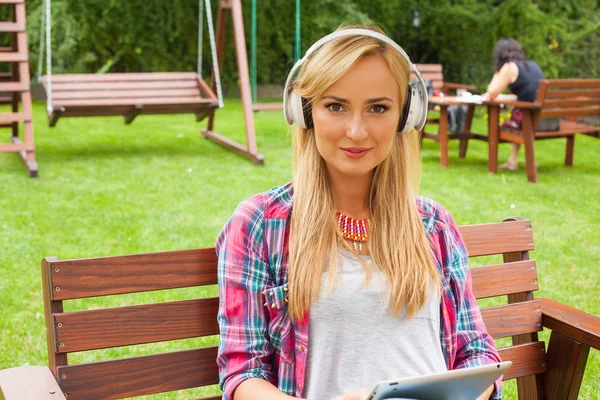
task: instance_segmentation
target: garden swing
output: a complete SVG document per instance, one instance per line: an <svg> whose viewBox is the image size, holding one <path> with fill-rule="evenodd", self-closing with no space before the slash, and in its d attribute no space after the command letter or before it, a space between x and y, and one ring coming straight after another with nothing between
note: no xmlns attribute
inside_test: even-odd
<svg viewBox="0 0 600 400"><path fill-rule="evenodd" d="M42 12L42 22L38 76L41 80L46 91L48 119L49 126L54 127L60 117L124 116L125 123L130 124L139 114L195 114L198 121L212 114L217 107L223 108L219 71L216 60L216 49L210 2L207 0L206 14L208 23L213 65L213 83L216 83L217 94L201 77L202 58L203 0L199 0L198 72L119 73L95 74L52 74L51 33L51 0L45 0L45 12ZM46 50L46 64L47 74L42 77L42 57L45 44Z"/></svg>
<svg viewBox="0 0 600 400"><path fill-rule="evenodd" d="M247 147L221 135L214 131L215 113L209 115L207 128L201 132L204 137L250 159L254 164L264 164L263 155L257 152L254 119L254 112L261 110L273 110L282 109L282 104L254 104L252 92L252 82L256 80L256 0L253 4L253 15L252 34L254 38L251 44L253 71L253 79L250 78L242 9L241 0L220 0L218 10L216 25L216 42L217 66L221 67L225 53L226 28L228 16L231 16L233 27L233 34L235 45L240 93L246 131ZM295 46L296 59L300 58L300 0L296 0L296 39Z"/></svg>

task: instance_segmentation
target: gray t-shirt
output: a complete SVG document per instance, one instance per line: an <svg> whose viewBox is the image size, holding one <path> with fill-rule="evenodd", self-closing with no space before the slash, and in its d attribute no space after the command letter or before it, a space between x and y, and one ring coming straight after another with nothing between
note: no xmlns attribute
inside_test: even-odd
<svg viewBox="0 0 600 400"><path fill-rule="evenodd" d="M370 285L360 291L365 279L366 273L361 263L345 250L340 250L343 271L340 285L326 295L326 272L322 278L319 299L310 306L309 344L306 377L306 398L310 400L328 400L343 393L365 388L372 388L380 381L416 376L446 371L447 367L442 353L440 339L440 296L434 284L425 306L410 320L403 311L399 317L393 318L385 307L386 283L382 273L373 273ZM371 263L370 257L364 259Z"/></svg>

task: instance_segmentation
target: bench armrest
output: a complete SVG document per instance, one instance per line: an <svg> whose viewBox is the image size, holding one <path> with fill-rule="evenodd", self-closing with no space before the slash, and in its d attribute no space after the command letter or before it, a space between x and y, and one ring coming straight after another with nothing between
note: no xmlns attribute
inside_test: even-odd
<svg viewBox="0 0 600 400"><path fill-rule="evenodd" d="M543 326L559 333L576 341L587 345L600 351L600 318L550 299L544 298L540 298L542 312Z"/></svg>
<svg viewBox="0 0 600 400"><path fill-rule="evenodd" d="M7 400L51 399L54 400L65 400L65 396L48 367L42 366L27 366L23 367L19 367L2 370L0 370L0 399Z"/></svg>
<svg viewBox="0 0 600 400"><path fill-rule="evenodd" d="M447 88L449 90L464 89L474 94L479 94L479 90L476 86L457 83L445 82L443 84L443 90L444 92Z"/></svg>

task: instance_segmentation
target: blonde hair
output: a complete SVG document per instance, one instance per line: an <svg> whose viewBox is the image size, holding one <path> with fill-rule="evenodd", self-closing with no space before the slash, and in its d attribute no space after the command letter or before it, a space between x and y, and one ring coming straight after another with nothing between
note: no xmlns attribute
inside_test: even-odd
<svg viewBox="0 0 600 400"><path fill-rule="evenodd" d="M398 316L404 308L410 318L424 306L433 283L439 291L439 274L432 258L430 247L416 203L420 177L419 134L413 129L410 133L395 135L393 146L387 158L376 167L369 197L370 226L368 247L374 264L384 275L387 283L387 304L393 316ZM314 131L298 128L293 137L294 197L290 229L288 270L289 296L289 314L293 320L303 319L312 302L318 298L322 274L328 271L327 284L329 290L338 280L339 265L337 256L340 245L360 259L360 255L341 237L335 216L336 208L334 196L328 181L326 165L317 148ZM319 97L363 56L375 54L381 56L387 61L400 89L402 106L405 101L410 72L406 59L392 47L374 38L356 35L339 38L326 44L307 60L293 84L294 89L303 97L311 100ZM361 28L382 32L377 26L343 26L339 29ZM372 272L369 266L362 262L368 274L364 286L368 285Z"/></svg>

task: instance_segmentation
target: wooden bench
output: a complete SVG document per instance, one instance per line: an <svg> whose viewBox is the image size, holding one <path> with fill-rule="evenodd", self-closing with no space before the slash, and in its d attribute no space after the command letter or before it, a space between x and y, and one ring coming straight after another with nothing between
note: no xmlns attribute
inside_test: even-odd
<svg viewBox="0 0 600 400"><path fill-rule="evenodd" d="M494 126L490 126L489 144L489 171L497 173L498 142L510 142L524 145L527 177L530 182L537 182L537 170L534 146L535 140L566 138L566 145L565 166L573 166L575 138L577 134L584 134L599 137L600 126L583 123L578 121L578 117L587 116L600 116L600 79L552 79L541 80L535 103L526 103L522 102L505 104L518 106L523 112L522 129L518 130ZM536 129L540 118L560 118L560 125L558 130L552 131L540 131ZM498 110L495 106L489 109L490 122L498 120Z"/></svg>
<svg viewBox="0 0 600 400"><path fill-rule="evenodd" d="M426 133L425 128L420 131L421 142L425 139L430 139L435 141L440 144L440 165L447 168L449 164L448 157L448 140L455 139L460 140L460 144L459 157L464 158L466 154L468 140L472 139L487 140L487 136L476 134L470 131L471 127L474 110L474 105L469 105L467 110L463 132L449 133L448 108L450 104L439 104L439 117L434 117L428 116L425 127L435 125L438 127L436 133ZM472 93L480 93L476 86L445 82L443 76L443 68L441 64L416 64L417 69L420 71L425 81L431 81L435 95L443 94L445 96L451 96L455 95L457 90L462 89Z"/></svg>
<svg viewBox="0 0 600 400"><path fill-rule="evenodd" d="M73 353L131 345L217 335L219 331L216 318L220 300L216 296L217 260L214 248L123 256L60 261L54 257L45 258L42 263L42 273L49 366L58 384L69 400L80 399L123 398L214 385L219 381L216 362L218 338L210 338L208 347L186 348L179 341L180 351L165 352L163 348L151 348L147 355L101 361L70 364L68 359ZM489 333L495 338L512 338L512 345L498 349L503 360L511 360L514 364L503 379L517 379L519 399L576 399L579 391L590 347L600 350L600 319L549 299L535 299L533 293L538 287L536 263L528 257L534 247L530 221L512 219L501 223L464 226L460 228L471 257L502 255L503 259L496 264L472 268L473 290L478 299L501 296L508 304L481 309ZM40 367L17 367L0 372L0 388L6 399L27 398L16 395L27 382L43 382L42 393L52 387L47 378L40 378ZM175 289L194 288L192 300L166 301L149 304L123 306L125 299L133 293ZM80 311L72 309L73 299L96 298L91 309ZM548 351L537 335L544 327L552 330ZM121 295L110 302L111 308L97 308L102 301L98 296ZM217 388L209 388L204 399L221 399ZM146 294L146 298L165 295L155 292ZM208 293L207 297L199 299L201 293ZM33 383L26 390L31 393ZM64 310L68 300L69 311Z"/></svg>

